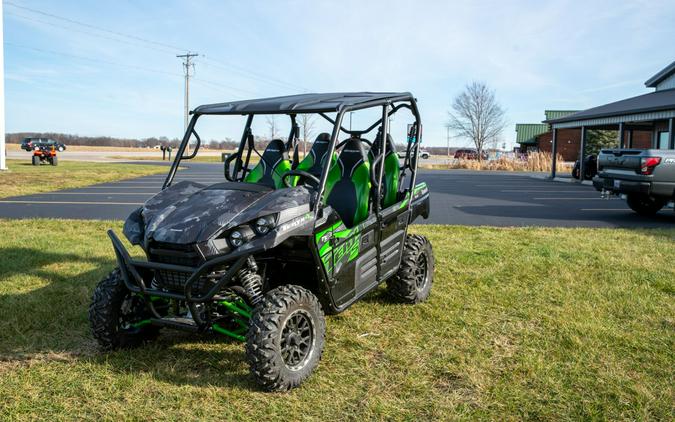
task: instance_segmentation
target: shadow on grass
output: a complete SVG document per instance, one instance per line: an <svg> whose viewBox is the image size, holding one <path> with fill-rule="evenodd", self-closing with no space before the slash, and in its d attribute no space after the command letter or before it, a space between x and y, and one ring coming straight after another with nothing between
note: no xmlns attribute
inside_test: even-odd
<svg viewBox="0 0 675 422"><path fill-rule="evenodd" d="M246 364L243 343L215 334L195 334L163 329L158 339L138 348L105 353L100 352L90 332L88 317L88 308L94 287L114 266L114 260L100 257L86 257L76 254L48 252L25 247L21 248L0 248L0 279L5 286L0 286L0 362L17 363L35 361L74 361L93 364L110 371L127 374L149 374L158 380L179 385L207 386L214 385L248 389L256 389ZM72 268L79 270L73 275Z"/></svg>

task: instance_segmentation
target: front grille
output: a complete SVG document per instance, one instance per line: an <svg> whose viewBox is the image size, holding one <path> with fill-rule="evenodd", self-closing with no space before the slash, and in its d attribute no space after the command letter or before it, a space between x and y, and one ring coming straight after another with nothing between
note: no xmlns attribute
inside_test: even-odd
<svg viewBox="0 0 675 422"><path fill-rule="evenodd" d="M152 242L148 250L150 260L156 262L184 266L196 268L203 262L201 255L197 252L193 245L174 244L161 242ZM182 293L190 274L182 272L161 269L155 271L155 279L159 286L168 290ZM201 277L193 286L193 293L197 294L204 293L213 286L213 282L206 277Z"/></svg>

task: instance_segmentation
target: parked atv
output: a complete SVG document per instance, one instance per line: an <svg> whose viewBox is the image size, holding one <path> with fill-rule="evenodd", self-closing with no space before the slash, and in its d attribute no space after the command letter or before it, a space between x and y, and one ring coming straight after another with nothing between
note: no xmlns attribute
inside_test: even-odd
<svg viewBox="0 0 675 422"><path fill-rule="evenodd" d="M201 106L196 108L162 190L129 216L122 230L131 244L141 246L148 260L133 259L113 230L108 232L119 264L95 289L89 315L94 337L104 350L135 346L156 336L161 327L220 333L246 343L246 356L255 380L266 390L285 390L298 386L317 366L323 351L326 327L324 313L339 313L384 282L392 298L404 303L420 303L428 298L433 281L434 259L431 244L424 236L407 234L408 225L419 216L429 218L429 192L425 183L416 184L418 154L421 140L421 122L415 98L409 93L341 93L333 94L308 94ZM238 150L225 160L223 182L208 186L188 181L173 183L180 161L195 158L202 143L195 129L198 119L214 115L247 116ZM255 116L272 114L289 116L291 125L288 141L272 140L260 154L255 146L252 125ZM298 151L299 126L296 122L297 114L315 114L333 124L332 133L319 134L307 155L300 161ZM412 117L404 160L399 160L388 125L392 115L399 111L409 111ZM381 117L364 130L345 129L342 125L344 114L373 108L381 110ZM191 155L184 155L192 135L197 140ZM364 138L369 133L374 135L372 142Z"/></svg>
<svg viewBox="0 0 675 422"><path fill-rule="evenodd" d="M43 164L49 164L54 166L58 166L58 159L56 150L54 146L41 145L36 147L33 151L32 160L32 165L36 166Z"/></svg>

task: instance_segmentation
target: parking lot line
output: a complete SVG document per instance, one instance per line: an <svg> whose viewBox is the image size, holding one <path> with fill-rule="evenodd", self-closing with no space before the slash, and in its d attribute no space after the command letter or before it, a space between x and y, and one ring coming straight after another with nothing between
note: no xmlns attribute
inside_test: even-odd
<svg viewBox="0 0 675 422"><path fill-rule="evenodd" d="M505 189L500 192L512 192L535 193L588 193L592 193L596 194L596 191L582 190L564 189L550 190L546 190L524 189Z"/></svg>
<svg viewBox="0 0 675 422"><path fill-rule="evenodd" d="M148 192L143 193L137 192L46 192L42 193L37 193L32 195L146 195L144 196L152 195L152 193Z"/></svg>
<svg viewBox="0 0 675 422"><path fill-rule="evenodd" d="M581 208L580 211L588 211L592 212L603 211L629 211L631 210L628 207L624 208Z"/></svg>
<svg viewBox="0 0 675 422"><path fill-rule="evenodd" d="M571 197L535 197L531 199L538 200L596 200L607 201L607 199L598 197L591 198Z"/></svg>
<svg viewBox="0 0 675 422"><path fill-rule="evenodd" d="M56 201L43 201L21 200L0 200L0 203L5 203L28 204L62 204L85 205L144 205L144 203L128 202L88 202Z"/></svg>
<svg viewBox="0 0 675 422"><path fill-rule="evenodd" d="M87 186L89 187L75 188L76 189L80 190L91 189L130 189L130 187L116 186ZM132 187L136 190L143 189L156 189L153 187Z"/></svg>

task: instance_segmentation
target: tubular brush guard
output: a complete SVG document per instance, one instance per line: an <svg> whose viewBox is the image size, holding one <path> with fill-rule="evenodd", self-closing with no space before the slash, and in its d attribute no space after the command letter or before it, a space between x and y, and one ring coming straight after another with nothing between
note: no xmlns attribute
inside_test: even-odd
<svg viewBox="0 0 675 422"><path fill-rule="evenodd" d="M249 259L249 255L230 256L218 257L208 261L197 268L170 264L133 260L119 238L112 229L107 231L112 242L119 268L126 287L132 292L139 294L146 298L146 304L155 317L146 323L196 331L205 331L210 329L244 342L243 330L247 329L251 308L242 300L232 302L216 296L218 292L235 280L236 276ZM139 269L152 270L164 270L180 272L190 274L185 284L183 294L150 288L139 271ZM215 301L224 307L235 316L235 320L240 327L235 331L228 330L217 324L211 324L202 319L195 304ZM163 318L156 309L152 299L156 297L184 301L198 327L170 319ZM200 296L193 296L192 292L194 284L203 276L215 268L226 264L233 261L226 272L211 288L208 292Z"/></svg>

